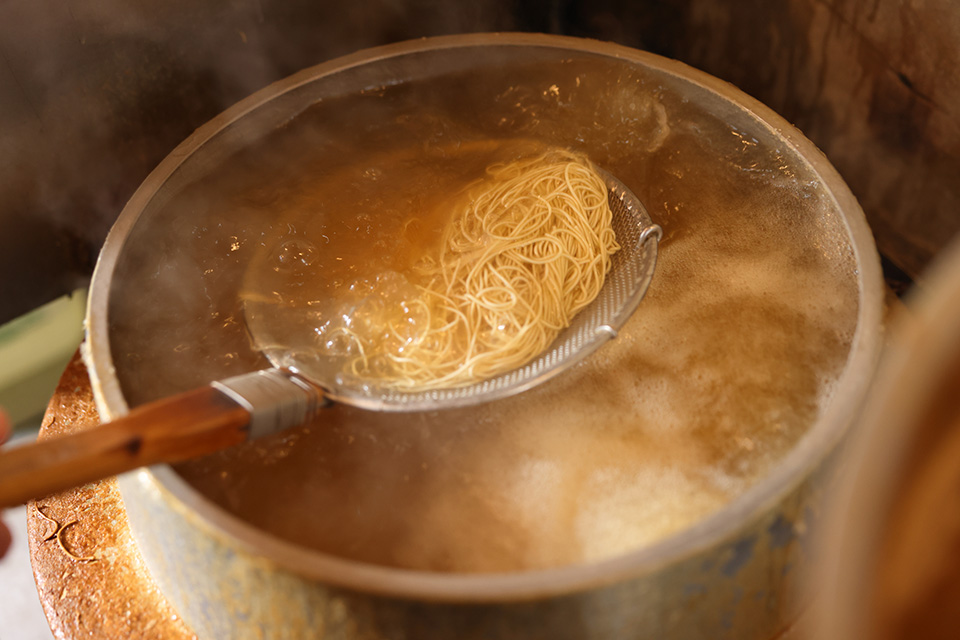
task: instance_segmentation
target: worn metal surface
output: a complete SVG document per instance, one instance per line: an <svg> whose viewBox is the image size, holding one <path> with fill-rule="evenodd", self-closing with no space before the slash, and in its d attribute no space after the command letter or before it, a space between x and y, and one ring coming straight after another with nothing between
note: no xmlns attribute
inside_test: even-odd
<svg viewBox="0 0 960 640"><path fill-rule="evenodd" d="M54 637L62 639L97 638L104 640L145 640L156 638L167 640L196 640L195 634L188 628L151 578L133 538L116 480L110 478L49 496L28 505L26 534L29 542L31 563L40 601ZM77 354L67 367L47 408L39 438L49 439L94 427L100 423L86 369Z"/></svg>
<svg viewBox="0 0 960 640"><path fill-rule="evenodd" d="M320 77L351 65L367 73L365 63L398 57L390 67L394 73L404 53L431 52L440 66L457 64L457 48L470 46L539 47L616 57L705 89L716 109L749 114L810 164L844 216L858 261L860 282L859 327L848 364L823 418L765 481L697 525L650 547L603 562L516 574L472 575L434 574L379 567L339 559L279 541L236 520L204 500L167 467L145 470L123 480L129 515L148 565L166 594L202 638L314 637L347 638L622 638L626 637L766 639L784 631L805 607L796 570L808 561L806 542L831 473L824 460L833 452L857 413L879 349L882 287L875 251L861 211L840 178L815 148L777 115L726 84L676 63L632 50L594 42L539 36L479 36L411 43L364 53L300 74L243 103L204 128L158 168L113 231L98 266L98 274L109 274L136 216L185 158L237 118L249 126L259 117L258 104L295 106ZM88 320L87 356L103 415L121 414L127 408L111 362L105 312L110 289L108 275L95 277Z"/></svg>
<svg viewBox="0 0 960 640"><path fill-rule="evenodd" d="M744 518L711 545L665 555L662 567L655 560L635 569L619 559L579 569L588 575L587 584L575 589L555 589L554 578L570 572L559 570L529 577L538 583L523 597L498 597L495 586L482 602L459 602L453 578L448 602L432 602L421 599L375 595L376 585L388 586L373 567L367 579L364 566L330 559L332 568L343 575L353 574L372 585L369 591L341 588L299 575L295 568L304 551L281 543L251 550L210 527L209 513L199 519L190 500L184 503L177 477L160 469L123 477L121 485L128 514L140 548L164 592L201 638L328 638L335 640L457 639L510 638L529 640L619 640L627 638L701 638L741 640L774 638L800 616L806 608L798 568L808 564L808 533L818 518L825 476L814 475L778 503L757 514L728 514ZM443 582L444 578L425 575L410 578ZM281 559L283 567L263 556ZM237 523L227 525L236 532Z"/></svg>

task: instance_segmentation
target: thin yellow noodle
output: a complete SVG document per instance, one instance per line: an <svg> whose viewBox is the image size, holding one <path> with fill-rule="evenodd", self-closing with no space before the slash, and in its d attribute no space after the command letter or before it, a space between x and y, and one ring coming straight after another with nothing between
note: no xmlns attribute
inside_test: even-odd
<svg viewBox="0 0 960 640"><path fill-rule="evenodd" d="M439 255L424 257L416 270L425 279L416 299L408 301L408 308L420 310L415 334L406 339L397 319L367 335L351 329L342 331L357 344L360 355L349 361L347 369L354 375L397 390L416 391L463 386L518 368L540 354L587 304L596 297L610 268L610 256L618 250L605 183L585 157L565 150L552 150L540 156L488 166L486 178L468 189L468 204L456 214L444 232ZM386 342L377 338L385 334L392 338Z"/></svg>

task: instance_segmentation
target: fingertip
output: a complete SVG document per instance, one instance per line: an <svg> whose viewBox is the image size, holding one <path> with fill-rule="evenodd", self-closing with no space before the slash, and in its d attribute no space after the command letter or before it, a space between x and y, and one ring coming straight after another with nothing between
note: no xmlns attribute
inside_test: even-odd
<svg viewBox="0 0 960 640"><path fill-rule="evenodd" d="M6 554L11 542L11 536L10 532L4 523L0 520L0 559ZM9 420L4 412L0 409L0 445L10 436L11 428Z"/></svg>

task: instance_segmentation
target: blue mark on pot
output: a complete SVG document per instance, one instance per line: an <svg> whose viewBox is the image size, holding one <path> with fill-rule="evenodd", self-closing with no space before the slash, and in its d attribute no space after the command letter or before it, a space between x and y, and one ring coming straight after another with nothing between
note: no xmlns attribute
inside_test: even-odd
<svg viewBox="0 0 960 640"><path fill-rule="evenodd" d="M732 577L744 566L752 559L755 545L758 537L754 535L737 542L732 546L731 551L732 555L720 569L725 576Z"/></svg>
<svg viewBox="0 0 960 640"><path fill-rule="evenodd" d="M772 549L779 549L785 547L797 538L796 533L793 523L782 516L778 515L774 522L767 529L770 536L770 544Z"/></svg>

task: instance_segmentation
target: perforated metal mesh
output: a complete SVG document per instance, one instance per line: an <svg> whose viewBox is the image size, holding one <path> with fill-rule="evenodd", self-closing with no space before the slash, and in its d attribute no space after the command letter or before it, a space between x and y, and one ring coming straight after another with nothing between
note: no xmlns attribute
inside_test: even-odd
<svg viewBox="0 0 960 640"><path fill-rule="evenodd" d="M602 172L607 184L615 234L621 249L612 256L612 265L600 294L593 302L576 315L573 321L541 355L520 368L469 386L414 393L405 393L392 390L345 387L331 387L326 389L331 399L356 406L383 411L415 411L462 407L509 396L530 388L560 373L588 356L614 336L632 314L645 294L654 272L661 229L652 222L644 207L630 190L612 175Z"/></svg>

